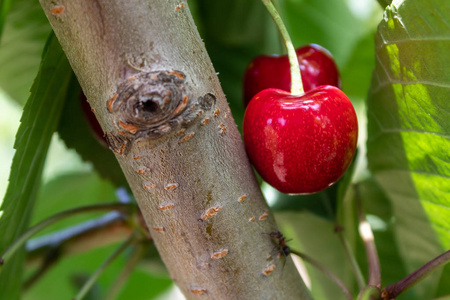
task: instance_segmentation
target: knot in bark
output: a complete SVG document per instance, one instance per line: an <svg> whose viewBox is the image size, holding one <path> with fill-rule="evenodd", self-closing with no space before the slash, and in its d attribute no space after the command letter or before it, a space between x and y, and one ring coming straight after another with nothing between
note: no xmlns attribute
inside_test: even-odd
<svg viewBox="0 0 450 300"><path fill-rule="evenodd" d="M112 98L108 100L107 105L108 110L115 115L115 123L118 128L122 129L120 133L124 135L132 135L138 137L158 137L163 134L170 132L181 124L187 123L195 117L196 104L188 110L186 109L193 104L189 93L189 89L185 81L185 76L182 72L176 71L156 71L154 72L143 72L132 76L119 86L117 91Z"/></svg>
<svg viewBox="0 0 450 300"><path fill-rule="evenodd" d="M204 112L210 110L216 102L216 97L209 93L196 98L192 96L185 74L179 71L169 71L142 72L129 77L126 81L120 84L115 94L106 103L108 111L114 115L114 123L117 131L106 133L106 138L111 149L119 155L126 154L128 148L132 141L138 138L150 138L154 139L171 132L182 126L185 127Z"/></svg>

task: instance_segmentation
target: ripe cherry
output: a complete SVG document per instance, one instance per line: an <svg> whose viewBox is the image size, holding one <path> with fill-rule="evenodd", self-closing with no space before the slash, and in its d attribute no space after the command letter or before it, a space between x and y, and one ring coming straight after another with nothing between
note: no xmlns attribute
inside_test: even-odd
<svg viewBox="0 0 450 300"><path fill-rule="evenodd" d="M80 105L83 112L83 114L94 136L99 143L103 146L107 148L109 148L108 147L104 133L100 125L97 120L97 119L88 102L86 97L82 91L81 90L79 99L80 101Z"/></svg>
<svg viewBox="0 0 450 300"><path fill-rule="evenodd" d="M263 179L275 188L284 193L297 194L313 193L321 191L334 183L343 175L350 164L356 150L358 127L356 113L349 99L340 89L332 86L322 86L300 95L293 95L289 92L277 89L266 89L257 94L248 105L244 118L243 131L245 145L250 160Z"/></svg>
<svg viewBox="0 0 450 300"><path fill-rule="evenodd" d="M243 86L244 96L244 103L246 107L254 95L264 89L271 88L275 88L289 91L291 87L291 78L289 61L287 55L280 56L272 55L271 56L263 55L257 57L250 63L245 72ZM329 51L319 45L311 44L297 49L296 52L300 67L304 91L306 92L321 85L332 85L341 88L341 83L339 73L336 65Z"/></svg>

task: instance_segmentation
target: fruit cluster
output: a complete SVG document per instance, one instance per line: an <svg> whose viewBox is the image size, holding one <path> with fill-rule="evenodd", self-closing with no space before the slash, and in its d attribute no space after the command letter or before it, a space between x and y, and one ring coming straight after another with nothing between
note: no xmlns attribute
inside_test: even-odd
<svg viewBox="0 0 450 300"><path fill-rule="evenodd" d="M349 99L340 89L340 77L335 63L328 51L316 45L309 45L295 50L299 62L302 82L305 92L298 95L289 92L291 81L288 56L259 56L249 66L244 77L244 101L247 106L244 118L243 132L246 149L250 160L263 179L281 192L293 194L301 194L318 192L332 185L343 175L350 164L356 150L358 127L356 113Z"/></svg>

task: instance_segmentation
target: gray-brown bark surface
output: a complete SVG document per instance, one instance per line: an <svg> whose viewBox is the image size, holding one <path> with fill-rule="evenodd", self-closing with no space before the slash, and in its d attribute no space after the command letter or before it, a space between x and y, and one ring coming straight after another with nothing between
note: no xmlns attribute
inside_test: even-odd
<svg viewBox="0 0 450 300"><path fill-rule="evenodd" d="M263 198L246 157L242 142L217 77L191 17L187 4L181 1L108 0L39 0L63 48L123 170L137 200L153 239L173 279L189 299L309 299L306 289L290 258L283 267L285 257L268 259L269 253L273 252L274 244L268 234L278 229Z"/></svg>

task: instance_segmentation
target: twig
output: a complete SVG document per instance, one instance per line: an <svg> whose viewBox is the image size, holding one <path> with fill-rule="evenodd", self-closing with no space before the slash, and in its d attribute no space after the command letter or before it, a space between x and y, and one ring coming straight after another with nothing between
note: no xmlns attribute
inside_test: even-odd
<svg viewBox="0 0 450 300"><path fill-rule="evenodd" d="M72 299L75 300L81 300L92 287L95 283L97 280L106 269L135 239L135 234L131 234L127 240L108 257L97 269L91 276L83 286L76 296Z"/></svg>
<svg viewBox="0 0 450 300"><path fill-rule="evenodd" d="M423 266L407 276L403 279L393 284L386 287L383 291L383 299L390 299L395 298L422 280L438 268L450 262L450 249L444 253L430 261Z"/></svg>
<svg viewBox="0 0 450 300"><path fill-rule="evenodd" d="M28 290L35 283L54 265L56 264L60 257L60 252L59 254L58 248L54 248L49 251L48 250L43 261L40 267L27 279L23 285L24 290Z"/></svg>
<svg viewBox="0 0 450 300"><path fill-rule="evenodd" d="M28 241L26 245L27 253L27 265L32 265L38 262L41 264L36 272L31 275L24 283L24 290L28 289L50 270L61 258L72 254L84 252L110 244L125 240L129 236L132 231L130 223L125 221L126 216L117 212L111 212L102 216L62 230L34 239Z"/></svg>
<svg viewBox="0 0 450 300"><path fill-rule="evenodd" d="M345 295L347 299L352 300L353 298L352 294L351 293L344 283L333 273L326 268L318 262L312 258L300 252L290 249L290 253L291 253L301 258L319 270L325 275L329 278L338 286L339 286Z"/></svg>
<svg viewBox="0 0 450 300"><path fill-rule="evenodd" d="M355 184L355 191L357 210L358 217L359 223L359 232L364 244L368 261L369 270L368 283L369 286L380 287L381 285L381 275L378 255L375 244L374 239L373 233L369 224L366 219L362 208L359 190L359 186Z"/></svg>
<svg viewBox="0 0 450 300"><path fill-rule="evenodd" d="M38 261L49 251L54 251L53 249L57 248L59 255L69 255L89 251L93 246L94 248L124 240L131 232L132 228L126 220L129 216L116 212L110 212L100 217L92 219L70 227L30 240L26 243L27 257L27 264L31 265Z"/></svg>
<svg viewBox="0 0 450 300"><path fill-rule="evenodd" d="M132 272L143 256L144 256L146 247L145 248L144 242L140 242L134 249L127 261L127 263L111 287L111 288L105 297L105 300L111 300L116 299Z"/></svg>
<svg viewBox="0 0 450 300"><path fill-rule="evenodd" d="M357 300L378 300L382 299L381 296L381 292L379 288L374 286L369 285L362 289L358 296ZM393 299L388 299L391 300Z"/></svg>
<svg viewBox="0 0 450 300"><path fill-rule="evenodd" d="M364 277L357 261L349 245L347 240L342 233L342 230L336 231L336 232L340 241L342 245L347 258L349 260L352 271L353 269L353 275L354 273L358 286L358 287L361 291L366 285L366 283Z"/></svg>
<svg viewBox="0 0 450 300"><path fill-rule="evenodd" d="M334 218L335 226L335 230L334 231L337 235L342 246L345 254L350 264L352 270L357 282L359 289L362 290L366 285L364 277L357 261L356 260L355 256L352 251L347 240L343 234L344 229L339 223L336 216L333 214L330 202L322 198L322 202L323 202L330 217Z"/></svg>
<svg viewBox="0 0 450 300"><path fill-rule="evenodd" d="M34 226L30 228L21 235L14 243L10 245L0 257L0 266L4 264L17 250L21 248L30 237L47 227L61 220L78 214L91 212L102 211L109 211L113 210L125 212L130 209L130 204L128 204L113 202L115 203L101 204L81 207L68 210L61 212L50 217L42 221ZM0 268L1 273L2 268Z"/></svg>

